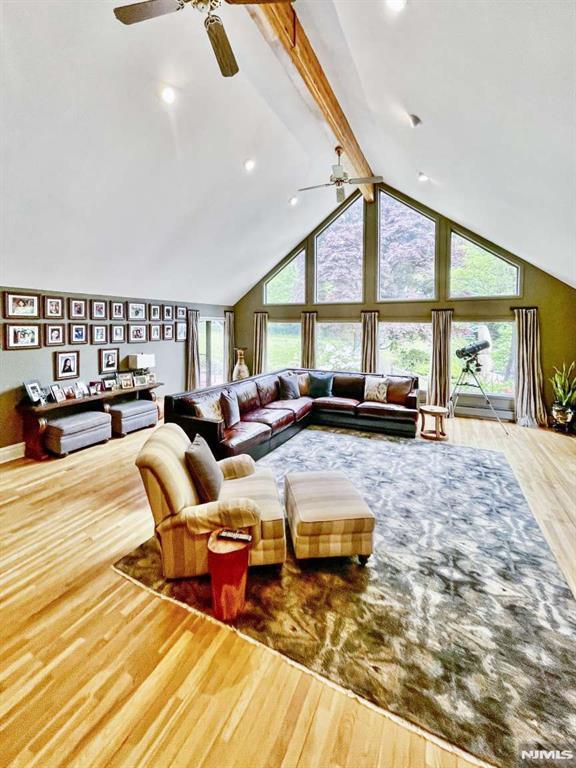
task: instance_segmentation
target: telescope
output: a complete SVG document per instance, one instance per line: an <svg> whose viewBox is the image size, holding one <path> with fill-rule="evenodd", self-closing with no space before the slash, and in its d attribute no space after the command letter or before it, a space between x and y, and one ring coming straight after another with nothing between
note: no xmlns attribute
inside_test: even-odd
<svg viewBox="0 0 576 768"><path fill-rule="evenodd" d="M472 358L476 356L482 351L490 347L490 341L480 341L467 346L460 349L456 351L456 356L461 359L468 359Z"/></svg>

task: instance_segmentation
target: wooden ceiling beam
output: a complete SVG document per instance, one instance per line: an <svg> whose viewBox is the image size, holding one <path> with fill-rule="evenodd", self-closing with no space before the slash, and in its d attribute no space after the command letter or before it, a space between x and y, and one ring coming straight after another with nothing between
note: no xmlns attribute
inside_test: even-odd
<svg viewBox="0 0 576 768"><path fill-rule="evenodd" d="M338 142L343 148L349 164L357 177L370 177L375 175L364 155L341 106L333 90L291 3L286 2L248 6L248 11L276 53L286 60L282 53L287 53L293 69L297 72L301 81L319 109ZM360 188L365 199L369 202L374 201L374 185L364 185Z"/></svg>

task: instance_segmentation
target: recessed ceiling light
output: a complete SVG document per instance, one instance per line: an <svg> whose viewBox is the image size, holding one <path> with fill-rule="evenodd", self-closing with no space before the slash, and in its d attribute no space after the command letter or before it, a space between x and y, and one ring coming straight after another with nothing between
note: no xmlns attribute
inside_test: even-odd
<svg viewBox="0 0 576 768"><path fill-rule="evenodd" d="M407 4L407 0L386 0L386 4L389 9L395 12L400 12L405 8Z"/></svg>
<svg viewBox="0 0 576 768"><path fill-rule="evenodd" d="M176 99L176 91L171 86L167 86L162 89L161 93L161 97L163 101L167 104L173 104Z"/></svg>
<svg viewBox="0 0 576 768"><path fill-rule="evenodd" d="M418 180L421 182L425 182L429 181L429 177L425 174L423 172L419 172L418 175Z"/></svg>
<svg viewBox="0 0 576 768"><path fill-rule="evenodd" d="M417 115L413 114L409 114L408 117L411 124L414 128L420 125L422 122L421 118Z"/></svg>
<svg viewBox="0 0 576 768"><path fill-rule="evenodd" d="M247 159L244 163L244 168L246 172L250 173L255 170L256 164L256 163L254 159Z"/></svg>
<svg viewBox="0 0 576 768"><path fill-rule="evenodd" d="M299 199L297 196L295 196L291 198L289 202L292 207L295 207L297 204L298 206Z"/></svg>

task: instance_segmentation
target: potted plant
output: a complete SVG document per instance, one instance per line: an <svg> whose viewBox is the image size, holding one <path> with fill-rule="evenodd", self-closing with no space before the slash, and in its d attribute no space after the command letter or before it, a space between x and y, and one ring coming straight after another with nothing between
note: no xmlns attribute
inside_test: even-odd
<svg viewBox="0 0 576 768"><path fill-rule="evenodd" d="M555 368L553 377L549 380L552 384L555 399L552 408L552 413L555 427L568 430L574 414L574 409L576 406L576 377L573 373L576 364L573 361L567 369L566 363L563 363L562 369Z"/></svg>

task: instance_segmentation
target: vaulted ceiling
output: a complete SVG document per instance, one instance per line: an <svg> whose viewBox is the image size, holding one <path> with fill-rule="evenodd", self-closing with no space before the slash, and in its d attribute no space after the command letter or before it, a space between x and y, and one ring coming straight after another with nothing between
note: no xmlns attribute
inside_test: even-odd
<svg viewBox="0 0 576 768"><path fill-rule="evenodd" d="M113 1L3 2L1 42L2 217L0 283L55 290L134 295L225 304L235 302L335 206L332 189L301 195L297 207L288 204L298 187L323 181L329 172L334 142L319 116L305 102L244 8L227 6L221 11L239 60L241 74L227 81L219 75L198 13L192 10L126 28L112 17ZM576 205L574 54L575 7L571 2L468 2L464 0L410 1L402 14L392 14L381 0L298 0L297 11L371 166L390 184L575 286ZM176 88L176 103L166 106L158 96L166 83ZM412 130L406 113L418 113L424 124ZM255 172L247 175L243 164L248 157L256 160ZM417 182L420 169L430 176L430 183Z"/></svg>

